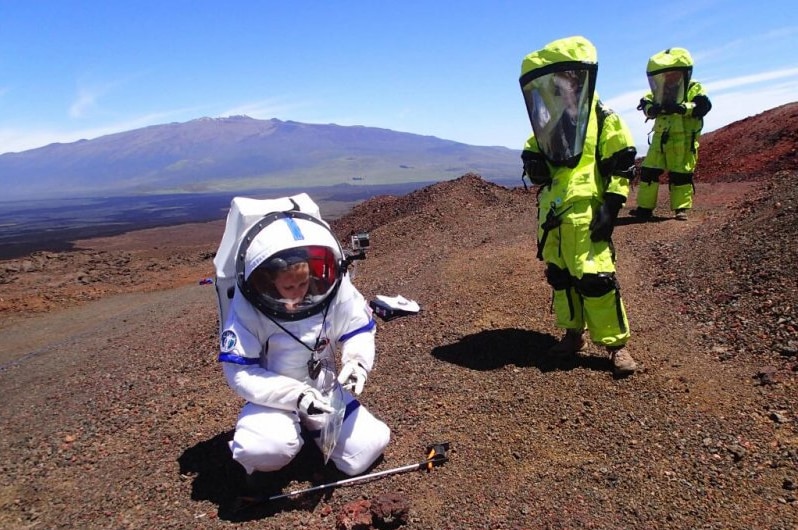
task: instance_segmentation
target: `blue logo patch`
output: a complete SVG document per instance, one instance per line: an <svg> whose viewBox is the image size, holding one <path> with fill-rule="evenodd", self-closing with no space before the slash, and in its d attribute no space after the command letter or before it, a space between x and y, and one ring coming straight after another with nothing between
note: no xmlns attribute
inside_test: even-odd
<svg viewBox="0 0 798 530"><path fill-rule="evenodd" d="M225 330L221 336L221 352L228 352L232 351L235 347L237 343L237 338L236 333L230 330Z"/></svg>

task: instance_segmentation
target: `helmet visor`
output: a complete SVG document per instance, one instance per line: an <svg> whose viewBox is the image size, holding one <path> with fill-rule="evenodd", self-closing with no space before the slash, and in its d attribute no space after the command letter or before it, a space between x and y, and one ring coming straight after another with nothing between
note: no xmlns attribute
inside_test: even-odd
<svg viewBox="0 0 798 530"><path fill-rule="evenodd" d="M582 153L589 120L593 81L591 69L573 69L562 71L554 71L531 79L522 89L529 117L534 134L541 151L553 164L574 167Z"/></svg>
<svg viewBox="0 0 798 530"><path fill-rule="evenodd" d="M686 78L684 70L680 69L671 69L647 75L654 102L661 105L666 104L679 104L683 102L686 94Z"/></svg>
<svg viewBox="0 0 798 530"><path fill-rule="evenodd" d="M316 309L326 302L328 298L334 291L339 279L339 262L332 248L321 246L304 246L286 249L269 256L256 268L251 272L246 280L247 286L269 312L278 318L291 319L299 314L314 313Z"/></svg>

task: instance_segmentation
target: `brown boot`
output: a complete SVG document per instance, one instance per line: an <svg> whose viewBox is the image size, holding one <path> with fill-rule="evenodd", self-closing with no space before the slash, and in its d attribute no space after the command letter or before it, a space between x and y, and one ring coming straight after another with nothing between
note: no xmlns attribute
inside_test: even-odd
<svg viewBox="0 0 798 530"><path fill-rule="evenodd" d="M688 209L679 209L675 210L675 219L680 220L688 220Z"/></svg>
<svg viewBox="0 0 798 530"><path fill-rule="evenodd" d="M613 365L613 371L616 376L625 376L633 374L637 369L637 364L632 357L626 347L622 346L618 348L608 348L610 359Z"/></svg>
<svg viewBox="0 0 798 530"><path fill-rule="evenodd" d="M585 344L582 330L568 329L560 341L548 350L548 355L552 357L563 358L573 355L584 348Z"/></svg>

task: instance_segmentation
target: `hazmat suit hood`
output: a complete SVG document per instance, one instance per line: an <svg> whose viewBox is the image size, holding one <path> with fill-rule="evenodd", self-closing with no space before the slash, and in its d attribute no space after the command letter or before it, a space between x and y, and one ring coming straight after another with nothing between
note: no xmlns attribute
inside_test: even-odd
<svg viewBox="0 0 798 530"><path fill-rule="evenodd" d="M298 320L318 313L326 309L336 293L346 269L340 244L326 224L312 216L298 211L270 213L253 225L241 239L236 258L237 286L246 299L268 317L286 320Z"/></svg>
<svg viewBox="0 0 798 530"><path fill-rule="evenodd" d="M649 59L646 71L654 103L662 105L683 103L686 99L694 62L689 52L683 48L669 48L654 55Z"/></svg>
<svg viewBox="0 0 798 530"><path fill-rule="evenodd" d="M578 164L584 145L593 102L598 64L596 49L588 40L579 35L553 41L540 50L528 54L522 61L520 83L532 129L541 151L548 161L554 165L574 168Z"/></svg>

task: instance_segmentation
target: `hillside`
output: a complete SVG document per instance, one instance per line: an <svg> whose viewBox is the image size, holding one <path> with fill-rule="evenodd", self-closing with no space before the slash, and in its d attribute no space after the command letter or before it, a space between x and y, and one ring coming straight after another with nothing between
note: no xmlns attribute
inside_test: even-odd
<svg viewBox="0 0 798 530"><path fill-rule="evenodd" d="M66 144L53 144L37 149L0 155L0 185L4 190L4 199L55 197L74 197L166 193L201 193L282 188L294 186L375 185L449 180L473 170L490 180L518 179L518 152L507 148L474 146L437 138L371 127L310 124L273 119L257 120L242 115L224 118L204 118L186 122L153 126Z"/></svg>
<svg viewBox="0 0 798 530"><path fill-rule="evenodd" d="M770 110L744 120L734 122L722 128L702 136L699 152L700 161L696 174L696 179L701 182L728 182L754 180L759 181L764 180L782 170L795 170L798 166L798 102L794 102Z"/></svg>
<svg viewBox="0 0 798 530"><path fill-rule="evenodd" d="M724 165L708 165L697 184L696 208L686 224L663 217L645 224L628 215L634 198L624 208L615 236L620 280L633 332L630 348L644 370L627 379L614 379L604 353L592 346L571 363L553 364L542 353L557 340L542 264L534 259L534 192L502 187L471 173L400 197L382 196L366 201L332 224L342 239L353 230L370 230L373 249L356 268L355 283L366 296L402 294L421 303L420 315L379 324L377 364L361 400L392 428L392 441L375 472L420 461L427 443L451 442L450 461L429 473L413 472L236 511L243 476L226 448L240 404L225 385L216 362L217 321L214 289L197 281L213 274L211 259L224 227L217 223L145 230L114 237L79 241L77 252L40 254L0 263L3 292L0 310L0 442L6 449L0 486L0 525L4 528L333 528L348 505L389 495L409 509L402 529L650 529L785 530L798 527L798 319L794 310L798 294L798 197L795 166L772 171L753 167L742 181ZM763 114L745 122L746 134L729 143L718 130L703 141L701 157L753 161L752 154L781 145L766 138L788 136L797 124ZM332 467L321 469L320 455L308 446L290 466L274 476L273 489L288 491L341 479Z"/></svg>

